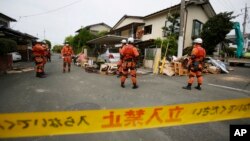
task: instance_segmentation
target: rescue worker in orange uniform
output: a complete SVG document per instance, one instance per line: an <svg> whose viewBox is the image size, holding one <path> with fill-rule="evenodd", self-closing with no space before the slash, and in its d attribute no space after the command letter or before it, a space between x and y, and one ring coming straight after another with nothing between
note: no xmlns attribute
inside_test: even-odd
<svg viewBox="0 0 250 141"><path fill-rule="evenodd" d="M189 70L189 74L188 85L182 88L184 89L191 90L191 87L194 81L194 77L196 76L197 78L198 84L195 88L199 90L201 90L201 87L203 80L202 74L203 62L206 55L206 53L205 49L201 46L203 41L202 40L201 38L198 38L194 40L194 44L190 59L189 58L188 64L187 66Z"/></svg>
<svg viewBox="0 0 250 141"><path fill-rule="evenodd" d="M123 71L122 69L121 86L123 88L125 88L125 86L124 84L130 70L131 79L133 84L133 86L132 88L134 89L138 88L136 77L136 63L138 59L139 55L139 53L138 51L133 44L134 40L132 37L128 38L128 44L122 47L121 51L122 67Z"/></svg>
<svg viewBox="0 0 250 141"><path fill-rule="evenodd" d="M36 42L33 47L32 50L33 54L36 67L35 68L36 73L36 77L43 78L45 78L46 77L44 73L44 60L43 58L45 53L45 49L46 48L42 47L42 42Z"/></svg>
<svg viewBox="0 0 250 141"><path fill-rule="evenodd" d="M47 62L48 49L47 45L45 41L42 42L42 47L44 48L43 61L43 67L45 70L45 65ZM43 72L44 74L46 73L44 72Z"/></svg>
<svg viewBox="0 0 250 141"><path fill-rule="evenodd" d="M67 41L66 43L65 41L65 46L62 48L61 53L63 60L63 72L64 74L66 70L66 66L68 66L68 72L70 72L72 59L72 55L74 55L73 49L72 48Z"/></svg>
<svg viewBox="0 0 250 141"><path fill-rule="evenodd" d="M122 76L122 69L123 71L122 66L122 60L121 58L117 64L118 70L118 76L116 77L118 77ZM120 48L119 49L120 56L122 56L121 53L122 48L127 44L127 42L124 38L121 42L122 44Z"/></svg>

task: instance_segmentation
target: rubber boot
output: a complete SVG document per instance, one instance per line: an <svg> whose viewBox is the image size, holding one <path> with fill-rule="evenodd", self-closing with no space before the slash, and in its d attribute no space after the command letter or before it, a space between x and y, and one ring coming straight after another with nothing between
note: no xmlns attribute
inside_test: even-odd
<svg viewBox="0 0 250 141"><path fill-rule="evenodd" d="M125 88L124 82L121 82L121 87L124 88Z"/></svg>
<svg viewBox="0 0 250 141"><path fill-rule="evenodd" d="M41 73L39 73L38 76L40 78L46 78L46 76Z"/></svg>
<svg viewBox="0 0 250 141"><path fill-rule="evenodd" d="M133 84L132 90L133 89L137 89L138 87L138 85L137 84Z"/></svg>
<svg viewBox="0 0 250 141"><path fill-rule="evenodd" d="M184 89L191 90L191 86L190 82L187 86L181 87Z"/></svg>
<svg viewBox="0 0 250 141"><path fill-rule="evenodd" d="M199 83L195 88L195 89L200 90L201 90L201 85Z"/></svg>

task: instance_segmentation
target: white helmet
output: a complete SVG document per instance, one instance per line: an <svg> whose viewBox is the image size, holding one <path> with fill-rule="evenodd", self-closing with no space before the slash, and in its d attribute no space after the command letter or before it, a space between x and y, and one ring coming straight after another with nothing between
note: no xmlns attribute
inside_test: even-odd
<svg viewBox="0 0 250 141"><path fill-rule="evenodd" d="M134 42L134 38L130 37L128 39L128 43L133 43Z"/></svg>
<svg viewBox="0 0 250 141"><path fill-rule="evenodd" d="M200 38L196 38L193 42L195 43L202 44L203 40Z"/></svg>
<svg viewBox="0 0 250 141"><path fill-rule="evenodd" d="M126 44L127 41L124 39L121 41L121 43Z"/></svg>

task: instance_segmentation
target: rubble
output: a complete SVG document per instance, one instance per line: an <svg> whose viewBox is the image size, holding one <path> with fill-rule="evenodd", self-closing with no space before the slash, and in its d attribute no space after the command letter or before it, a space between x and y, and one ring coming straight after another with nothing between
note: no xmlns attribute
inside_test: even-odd
<svg viewBox="0 0 250 141"><path fill-rule="evenodd" d="M221 70L215 66L209 66L207 69L209 70L207 71L213 74L217 74L221 73Z"/></svg>
<svg viewBox="0 0 250 141"><path fill-rule="evenodd" d="M185 75L184 76L188 75L188 68L186 67L189 59L190 58L186 55L178 59L176 56L172 56L172 57L165 60L163 60L159 61L159 63L158 70L161 70L162 64L164 65L163 68L162 75L173 76L177 75L181 76ZM103 63L103 62L98 64L98 62L94 63L89 61L89 62L85 64L85 71L91 73L99 73L105 75L116 75L117 73L118 67L116 63ZM216 60L210 57L206 57L208 58L205 58L204 66L202 72L204 73L219 74L225 72L225 73L229 73L228 69L227 69L225 64L219 60ZM137 74L141 74L143 75L147 74L152 73L152 70L148 71L141 68L138 68L137 70Z"/></svg>
<svg viewBox="0 0 250 141"><path fill-rule="evenodd" d="M163 70L163 74L169 76L179 75L180 76L184 75L188 75L188 70L186 67L189 59L187 55L184 56L180 58L175 57L177 56L172 56L172 57L169 61L165 60L166 61L160 61L160 65L162 62L166 62L164 65ZM219 74L220 73L229 73L229 71L226 67L226 66L222 61L213 59L214 58L208 57L205 60L204 66L202 72L205 73ZM158 67L161 68L161 65Z"/></svg>
<svg viewBox="0 0 250 141"><path fill-rule="evenodd" d="M103 63L105 64L101 64L100 69L99 73L100 72L102 74L111 74L115 75L117 71L118 67L117 64L113 63Z"/></svg>
<svg viewBox="0 0 250 141"><path fill-rule="evenodd" d="M230 73L229 72L226 67L226 66L222 61L213 59L214 58L208 57L209 61L209 63L213 64L214 66L220 69L222 69L220 70L226 73Z"/></svg>

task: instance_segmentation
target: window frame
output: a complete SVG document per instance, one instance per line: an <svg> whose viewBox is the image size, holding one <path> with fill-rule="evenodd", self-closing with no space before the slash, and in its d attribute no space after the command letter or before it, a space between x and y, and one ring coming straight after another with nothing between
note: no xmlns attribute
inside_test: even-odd
<svg viewBox="0 0 250 141"><path fill-rule="evenodd" d="M152 34L152 24L150 25L144 26L144 35L147 35ZM150 29L147 29L148 28Z"/></svg>
<svg viewBox="0 0 250 141"><path fill-rule="evenodd" d="M195 38L200 37L201 32L204 24L200 21L196 19L194 19L193 22L192 30L192 34L191 38ZM198 25L198 29L197 27ZM198 35L197 33L198 31Z"/></svg>

